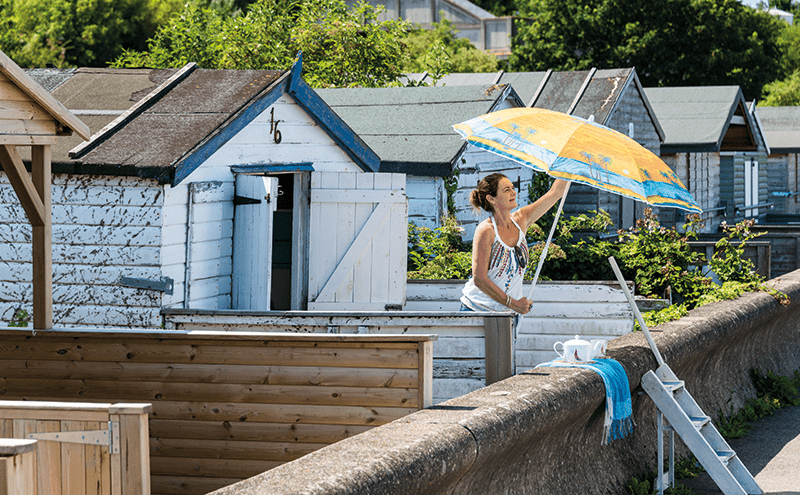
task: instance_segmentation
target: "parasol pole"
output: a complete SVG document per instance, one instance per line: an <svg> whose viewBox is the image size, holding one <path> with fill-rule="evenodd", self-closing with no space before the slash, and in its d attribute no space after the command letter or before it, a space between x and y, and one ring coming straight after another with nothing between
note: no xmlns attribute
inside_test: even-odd
<svg viewBox="0 0 800 495"><path fill-rule="evenodd" d="M568 180L564 191L552 225L545 245L539 259L532 283L528 299L532 301L533 292L537 282L540 272L545 260L553 236L569 190L570 183Z"/></svg>
<svg viewBox="0 0 800 495"><path fill-rule="evenodd" d="M664 365L665 363L647 327L631 293L626 284L623 276L613 256L608 258L609 262L626 297L639 324L645 335L647 341L656 358L659 367Z"/></svg>

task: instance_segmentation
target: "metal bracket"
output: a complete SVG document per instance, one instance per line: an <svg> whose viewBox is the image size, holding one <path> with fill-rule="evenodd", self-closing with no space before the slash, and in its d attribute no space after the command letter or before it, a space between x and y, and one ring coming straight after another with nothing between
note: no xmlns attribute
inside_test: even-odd
<svg viewBox="0 0 800 495"><path fill-rule="evenodd" d="M173 293L174 280L169 277L160 277L160 280L154 280L121 276L119 282L120 285L124 286L144 289L161 291L168 295L172 295Z"/></svg>
<svg viewBox="0 0 800 495"><path fill-rule="evenodd" d="M96 445L109 445L109 453L116 454L120 453L120 446L119 421L108 421L108 429L98 430L76 431L50 432L34 433L28 434L26 438L47 441Z"/></svg>

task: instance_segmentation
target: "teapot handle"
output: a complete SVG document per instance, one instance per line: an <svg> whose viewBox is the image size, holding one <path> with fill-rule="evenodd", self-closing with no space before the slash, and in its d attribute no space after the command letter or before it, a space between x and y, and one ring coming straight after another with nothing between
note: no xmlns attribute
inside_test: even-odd
<svg viewBox="0 0 800 495"><path fill-rule="evenodd" d="M554 351L559 355L562 360L565 360L563 351L564 349L564 345L563 343L559 341L560 342L556 342L553 347ZM562 352L559 352L557 348L558 344L562 346Z"/></svg>

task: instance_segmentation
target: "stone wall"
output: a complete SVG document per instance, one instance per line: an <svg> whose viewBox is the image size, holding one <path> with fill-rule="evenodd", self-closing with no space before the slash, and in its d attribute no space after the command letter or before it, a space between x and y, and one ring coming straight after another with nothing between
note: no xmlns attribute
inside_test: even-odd
<svg viewBox="0 0 800 495"><path fill-rule="evenodd" d="M641 390L639 378L657 364L640 331L611 340L608 354L624 365L630 380L636 426L629 437L601 446L605 390L600 376L590 371L565 369L531 370L469 394L429 408L315 452L300 459L218 491L215 495L288 494L471 494L475 493L622 494L627 480L656 465L655 409L651 400ZM693 311L682 319L652 329L655 342L667 362L708 415L716 418L719 411L740 406L756 393L748 374L752 367L789 375L800 366L800 269L772 282L776 288L791 296L791 304L782 306L767 293L753 293L732 301L718 302ZM678 455L688 454L680 441Z"/></svg>

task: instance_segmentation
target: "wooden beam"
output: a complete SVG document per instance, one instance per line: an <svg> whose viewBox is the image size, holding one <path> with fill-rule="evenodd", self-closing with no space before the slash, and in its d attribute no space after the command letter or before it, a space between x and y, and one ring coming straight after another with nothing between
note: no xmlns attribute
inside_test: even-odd
<svg viewBox="0 0 800 495"><path fill-rule="evenodd" d="M51 207L51 151L49 146L33 146L31 150L31 160L32 180L42 207L43 225L34 225L32 229L32 271L33 293L33 329L51 329L53 325L52 274L52 230Z"/></svg>
<svg viewBox="0 0 800 495"><path fill-rule="evenodd" d="M4 145L0 147L0 164L8 176L10 182L19 199L24 210L25 211L32 226L43 226L45 221L44 205L31 179L28 174L20 157L15 146Z"/></svg>
<svg viewBox="0 0 800 495"><path fill-rule="evenodd" d="M67 127L71 129L85 140L91 139L91 132L89 127L53 97L29 76L7 56L0 51L0 72L4 73L6 77L13 82L30 97L44 108L57 120Z"/></svg>

